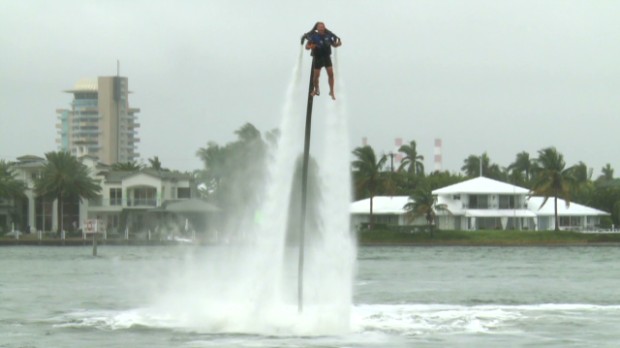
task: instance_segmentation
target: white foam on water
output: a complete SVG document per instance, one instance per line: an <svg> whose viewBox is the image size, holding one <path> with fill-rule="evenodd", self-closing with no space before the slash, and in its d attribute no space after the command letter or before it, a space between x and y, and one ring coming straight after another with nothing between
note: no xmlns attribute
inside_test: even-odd
<svg viewBox="0 0 620 348"><path fill-rule="evenodd" d="M302 316L297 315L295 306L269 309L272 321L261 320L251 324L243 323L248 317L229 306L224 309L234 311L226 316L213 313L212 317L206 317L201 321L176 315L164 314L156 308L144 308L122 311L77 310L50 319L53 327L59 330L67 329L92 329L104 331L152 329L186 333L184 347L217 347L228 346L259 347L304 347L308 346L335 347L405 347L429 344L436 345L453 346L459 342L478 342L482 339L491 345L498 346L519 342L526 346L536 342L555 340L556 331L549 331L549 326L571 323L576 327L575 320L584 317L588 320L606 318L612 320L604 330L612 330L620 312L620 305L562 304L502 305L477 305L473 306L437 304L364 304L353 307L351 312L352 330L348 332L331 332L327 331L317 334L316 318L320 318L321 314L314 311L330 310L330 307L311 306ZM201 315L209 315L206 311L196 308ZM236 308L240 311L246 309L243 304Z"/></svg>
<svg viewBox="0 0 620 348"><path fill-rule="evenodd" d="M433 304L404 304L402 305L360 305L355 307L353 311L353 323L355 331L360 332L376 331L390 333L397 335L421 335L446 333L461 334L491 334L498 332L508 333L514 330L518 330L519 324L543 317L574 315L587 312L606 312L606 314L620 314L620 305L566 304L499 305L479 305L473 306Z"/></svg>
<svg viewBox="0 0 620 348"><path fill-rule="evenodd" d="M171 328L180 327L179 323L169 316L163 316L159 313L148 309L131 309L133 310L121 311L97 310L86 310L70 312L60 316L51 318L50 321L54 323L52 326L56 328L93 328L103 330L118 330L129 329L133 327L140 326L152 328Z"/></svg>

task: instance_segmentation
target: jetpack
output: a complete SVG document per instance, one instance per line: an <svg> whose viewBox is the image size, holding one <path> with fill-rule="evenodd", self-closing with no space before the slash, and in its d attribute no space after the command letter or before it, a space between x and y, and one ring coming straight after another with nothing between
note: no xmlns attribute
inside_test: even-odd
<svg viewBox="0 0 620 348"><path fill-rule="evenodd" d="M310 31L309 31L305 33L301 36L301 45L303 45L305 41L310 41L312 35L317 32L317 28L320 22L317 22ZM336 42L340 42L341 41L339 37L335 34L326 28L325 31L328 35L330 35L334 37Z"/></svg>

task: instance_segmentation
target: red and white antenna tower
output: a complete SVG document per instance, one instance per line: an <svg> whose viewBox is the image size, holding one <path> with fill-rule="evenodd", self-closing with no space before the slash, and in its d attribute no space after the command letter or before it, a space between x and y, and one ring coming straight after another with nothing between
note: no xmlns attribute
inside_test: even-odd
<svg viewBox="0 0 620 348"><path fill-rule="evenodd" d="M400 147L403 145L403 139L401 138L395 138L394 141L395 148L393 152L395 153L395 159L398 164L402 163L403 155L401 152L399 152Z"/></svg>
<svg viewBox="0 0 620 348"><path fill-rule="evenodd" d="M434 171L441 171L442 169L442 141L439 137L434 140Z"/></svg>

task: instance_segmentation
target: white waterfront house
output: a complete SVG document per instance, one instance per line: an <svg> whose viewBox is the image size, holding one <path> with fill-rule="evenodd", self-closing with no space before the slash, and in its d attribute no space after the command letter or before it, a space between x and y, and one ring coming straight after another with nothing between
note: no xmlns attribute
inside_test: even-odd
<svg viewBox="0 0 620 348"><path fill-rule="evenodd" d="M555 229L554 209L553 197L549 199L542 207L543 197L530 197L528 189L484 177L479 177L432 191L437 198L438 229L474 230L483 229L551 230ZM560 222L560 229L571 230L593 230L600 224L600 218L610 214L599 210L575 203L571 203L568 207L563 199L558 199L558 214Z"/></svg>
<svg viewBox="0 0 620 348"><path fill-rule="evenodd" d="M131 232L142 231L152 228L157 216L165 214L182 214L185 208L188 214L195 213L196 206L201 206L202 202L191 199L193 183L191 175L172 171L148 169L130 172L112 170L110 166L98 162L95 157L86 155L78 158L89 170L91 176L101 187L100 197L89 200L66 200L63 204L63 228L68 231L80 230L86 220L98 219L109 232L119 232L124 227L130 228ZM58 226L58 205L56 200L45 200L37 196L34 190L34 182L40 175L46 162L45 158L30 155L20 157L12 165L18 179L26 184L25 198L21 202L16 202L9 208L17 218L12 222L20 231L56 231ZM191 201L192 207L176 204L183 201ZM210 211L216 211L216 207L210 207Z"/></svg>
<svg viewBox="0 0 620 348"><path fill-rule="evenodd" d="M124 171L102 170L95 175L101 181L101 187L100 198L92 199L87 202L87 218L100 220L110 232L118 232L125 227L132 231L144 231L157 228L154 214L166 212L165 208L169 203L191 199L192 179L190 175L181 173L162 170L148 169L142 169L138 171Z"/></svg>
<svg viewBox="0 0 620 348"><path fill-rule="evenodd" d="M484 177L478 177L432 191L433 195L436 196L436 205L437 225L439 229L454 230L501 229L536 229L536 213L529 209L527 203L527 196L530 190Z"/></svg>
<svg viewBox="0 0 620 348"><path fill-rule="evenodd" d="M514 229L519 230L555 230L554 205L552 196L543 206L544 197L530 197L528 189L484 177L479 177L432 191L435 198L436 228L446 230ZM558 198L558 213L561 230L594 230L600 223L601 217L610 215L603 211L572 202L567 206L564 200ZM391 225L426 225L425 217L418 217L412 222L405 216L406 212L403 207L411 200L407 196L378 196L373 199L373 212L375 216L375 223ZM351 203L350 210L352 226L356 227L369 223L370 198Z"/></svg>
<svg viewBox="0 0 620 348"><path fill-rule="evenodd" d="M403 206L412 201L406 196L375 196L373 199L373 215L374 223L378 224L393 225L427 225L425 217L416 217L412 222L406 214L407 212ZM352 203L350 207L351 221L351 226L358 228L361 226L366 225L370 222L370 198L366 198Z"/></svg>
<svg viewBox="0 0 620 348"><path fill-rule="evenodd" d="M601 217L609 216L609 213L593 208L572 202L567 206L565 200L558 198L557 205L559 221L559 229L566 230L580 231L595 230L600 224ZM541 206L544 200L544 197L530 197L527 203L530 210L536 212L537 216L537 225L539 230L555 230L554 201L553 197L550 197L545 204Z"/></svg>

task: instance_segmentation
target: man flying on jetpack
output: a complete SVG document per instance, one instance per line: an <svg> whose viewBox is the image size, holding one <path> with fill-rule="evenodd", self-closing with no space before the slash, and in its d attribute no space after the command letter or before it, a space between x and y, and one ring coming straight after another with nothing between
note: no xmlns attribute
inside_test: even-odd
<svg viewBox="0 0 620 348"><path fill-rule="evenodd" d="M310 50L313 57L313 84L314 88L310 94L312 96L320 96L319 83L319 79L321 68L325 67L327 71L330 90L329 94L335 101L334 86L334 80L331 56L331 47L338 47L342 45L340 38L326 28L324 22L317 22L311 31L303 35L301 41L303 45L304 39L308 41L305 47L308 50Z"/></svg>

